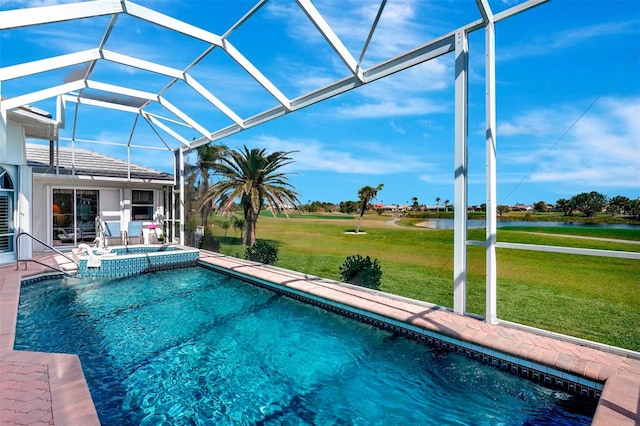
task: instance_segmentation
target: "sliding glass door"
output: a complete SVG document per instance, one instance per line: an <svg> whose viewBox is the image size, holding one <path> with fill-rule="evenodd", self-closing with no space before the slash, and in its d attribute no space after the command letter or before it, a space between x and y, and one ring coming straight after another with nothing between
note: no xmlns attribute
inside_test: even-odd
<svg viewBox="0 0 640 426"><path fill-rule="evenodd" d="M99 199L99 190L73 189L53 189L53 227L52 229L54 245L76 245L82 242L92 242L96 237L96 229L95 220L98 213Z"/></svg>

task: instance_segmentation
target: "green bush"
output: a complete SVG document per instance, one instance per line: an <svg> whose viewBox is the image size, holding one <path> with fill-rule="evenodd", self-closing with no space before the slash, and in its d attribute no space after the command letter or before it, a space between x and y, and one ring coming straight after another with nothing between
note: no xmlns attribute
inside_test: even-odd
<svg viewBox="0 0 640 426"><path fill-rule="evenodd" d="M245 253L245 259L248 260L258 262L265 264L275 264L278 258L277 249L276 247L264 241L258 240L255 244L246 248Z"/></svg>
<svg viewBox="0 0 640 426"><path fill-rule="evenodd" d="M358 254L346 257L344 264L340 268L340 274L343 280L348 283L354 284L373 289L379 289L381 284L382 271L377 259L372 260L369 256L365 258Z"/></svg>

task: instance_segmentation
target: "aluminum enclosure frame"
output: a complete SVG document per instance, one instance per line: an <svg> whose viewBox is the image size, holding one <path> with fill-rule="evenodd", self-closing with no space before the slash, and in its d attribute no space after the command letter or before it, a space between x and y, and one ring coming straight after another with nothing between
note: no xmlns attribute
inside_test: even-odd
<svg viewBox="0 0 640 426"><path fill-rule="evenodd" d="M289 99L228 40L228 36L266 4L267 0L260 0L221 36L127 0L94 0L85 2L5 11L0 12L0 30L5 30L108 15L111 20L98 47L73 53L0 68L0 95L2 82L74 65L89 64L84 76L76 80L11 98L0 98L0 134L0 143L6 143L7 113L35 102L56 97L58 101L56 120L62 128L66 123L67 104L74 104L76 112L79 105L84 104L136 114L135 127L140 117L152 128L166 149L174 149L176 161L176 183L179 187L180 242L184 244L184 155L187 151L267 122L446 54L453 53L455 57L454 250L454 312L466 315L467 269L467 245L479 245L467 239L467 208L468 178L467 139L469 33L485 28L486 82L486 195L487 215L486 238L482 244L486 249L486 322L498 322L496 300L496 225L497 221L496 186L495 23L544 3L549 0L529 0L494 15L487 0L475 0L481 18L367 69L361 68L362 59L387 0L382 0L360 57L354 58L311 0L296 0L297 4L348 70L348 75L326 86L318 88L294 99ZM207 43L208 48L183 69L172 68L105 49L105 44L119 17L123 13ZM214 49L220 49L277 101L277 106L247 118L243 118L195 79L189 71ZM162 94L178 81L182 81L201 97L229 118L232 124L213 131L207 129L166 99ZM159 91L154 93L93 80L91 74L98 61L105 61L170 77L171 81ZM103 101L86 96L86 89L98 90L138 100L129 104ZM189 141L170 128L168 122L194 129L201 137ZM153 102L180 120L149 113L144 109ZM178 148L171 148L160 133L167 134L179 143ZM71 143L76 142L74 119ZM132 147L133 128L126 148Z"/></svg>

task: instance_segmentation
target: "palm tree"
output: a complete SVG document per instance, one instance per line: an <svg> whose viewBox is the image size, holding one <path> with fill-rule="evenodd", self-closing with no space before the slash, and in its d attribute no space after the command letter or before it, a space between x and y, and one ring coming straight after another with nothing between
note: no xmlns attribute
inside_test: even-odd
<svg viewBox="0 0 640 426"><path fill-rule="evenodd" d="M436 197L435 199L436 203L436 210L439 211L439 206L441 199L440 197Z"/></svg>
<svg viewBox="0 0 640 426"><path fill-rule="evenodd" d="M450 204L450 200L448 199L447 198L444 202L445 207L445 211L448 212L448 207Z"/></svg>
<svg viewBox="0 0 640 426"><path fill-rule="evenodd" d="M358 192L358 197L362 204L360 215L357 225L356 233L359 233L360 229L361 221L364 214L368 207L370 201L376 197L378 191L382 190L384 184L380 184L375 188L368 186L362 187Z"/></svg>
<svg viewBox="0 0 640 426"><path fill-rule="evenodd" d="M240 199L240 205L243 209L246 231L242 244L250 246L256 243L256 225L259 213L266 204L274 215L284 207L292 204L297 210L298 194L295 189L288 181L286 174L278 170L294 162L288 155L295 151L279 151L267 154L265 149L248 149L245 145L244 148L228 151L227 155L212 165L212 169L221 177L219 181L210 186L200 202L200 207L212 200L224 199L220 206L222 212L228 211L235 199Z"/></svg>
<svg viewBox="0 0 640 426"><path fill-rule="evenodd" d="M419 209L419 207L418 198L414 196L413 198L412 196L412 210L414 211L418 211Z"/></svg>
<svg viewBox="0 0 640 426"><path fill-rule="evenodd" d="M200 185L198 185L197 194L198 198L200 198L208 191L211 177L210 171L215 163L219 161L224 156L228 149L225 145L203 145L196 148L197 156L197 170L200 174ZM200 207L201 223L206 228L209 216L213 208L213 202L216 200L210 200L210 202L205 203Z"/></svg>

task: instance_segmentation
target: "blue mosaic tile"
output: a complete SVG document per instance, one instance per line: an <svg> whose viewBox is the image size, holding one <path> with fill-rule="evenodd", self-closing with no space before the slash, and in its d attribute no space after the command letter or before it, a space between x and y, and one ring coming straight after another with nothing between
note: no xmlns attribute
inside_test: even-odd
<svg viewBox="0 0 640 426"><path fill-rule="evenodd" d="M168 269L196 266L199 256L199 251L195 249L182 250L176 247L138 246L133 247L121 247L113 248L112 252L117 254L117 256L111 257L102 257L100 268L87 268L87 262L88 260L86 256L80 259L78 271L79 275L85 277L117 277Z"/></svg>

